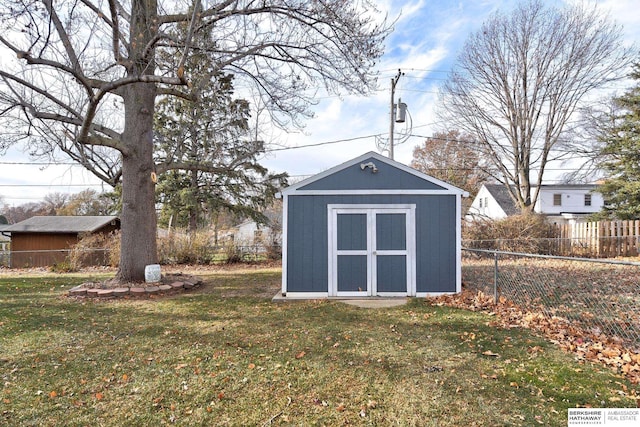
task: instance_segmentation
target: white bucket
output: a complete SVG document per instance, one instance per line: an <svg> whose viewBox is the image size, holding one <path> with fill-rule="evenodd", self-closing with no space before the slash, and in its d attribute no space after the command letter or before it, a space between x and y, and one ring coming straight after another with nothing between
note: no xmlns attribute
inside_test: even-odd
<svg viewBox="0 0 640 427"><path fill-rule="evenodd" d="M145 268L145 280L147 283L151 283L158 282L161 280L161 269L159 264L155 264L151 265L147 265Z"/></svg>

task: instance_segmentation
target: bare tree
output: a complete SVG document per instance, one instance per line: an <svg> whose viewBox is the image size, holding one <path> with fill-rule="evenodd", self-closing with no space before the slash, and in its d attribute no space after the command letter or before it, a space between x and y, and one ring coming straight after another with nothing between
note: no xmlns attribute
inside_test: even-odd
<svg viewBox="0 0 640 427"><path fill-rule="evenodd" d="M434 177L456 186L466 191L471 195L471 200L477 193L481 184L491 176L490 164L483 157L481 151L477 150L477 143L471 135L462 133L456 129L446 132L438 132L424 141L422 145L416 146L413 151L412 167Z"/></svg>
<svg viewBox="0 0 640 427"><path fill-rule="evenodd" d="M66 206L70 198L69 194L56 192L54 193L50 193L44 196L42 202L40 202L41 208L41 215L53 216L57 215L58 211Z"/></svg>
<svg viewBox="0 0 640 427"><path fill-rule="evenodd" d="M540 0L532 0L518 4L510 15L495 13L480 29L469 37L448 80L442 88L440 116L448 126L470 133L480 142L484 154L491 158L498 172L494 178L507 185L512 197L524 212L533 210L548 162L556 160L567 160L574 152L562 146L578 110L587 100L587 93L623 76L631 59L631 49L623 48L620 28L594 7L578 4L559 9L545 7Z"/></svg>
<svg viewBox="0 0 640 427"><path fill-rule="evenodd" d="M22 221L31 217L41 214L41 204L33 202L28 203L15 206L11 206L5 205L3 209L3 214L7 220L9 224L14 224Z"/></svg>
<svg viewBox="0 0 640 427"><path fill-rule="evenodd" d="M56 210L56 215L62 216L67 215L81 216L86 215L112 215L116 213L116 207L109 194L101 193L93 189L87 189L68 196L68 199L64 206Z"/></svg>
<svg viewBox="0 0 640 427"><path fill-rule="evenodd" d="M310 113L308 106L321 84L330 92L342 90L364 93L373 88L372 66L382 53L382 42L390 30L385 20L378 19L373 6L368 0L354 2L297 0L227 0L218 2L145 0L59 0L5 0L0 5L0 45L14 53L19 61L7 64L0 73L0 125L12 130L1 137L0 148L20 142L26 143L34 154L51 155L60 150L112 185L122 181L122 246L118 280L123 281L144 279L144 266L157 261L154 183L158 174L177 169L216 172L208 165L195 162L155 165L153 159L153 120L156 98L166 96L191 97L185 89L191 78L183 65L194 51L207 52L215 69L235 74L238 81L253 87L269 107L274 121L281 126L296 124ZM211 37L194 37L199 33L210 33Z"/></svg>

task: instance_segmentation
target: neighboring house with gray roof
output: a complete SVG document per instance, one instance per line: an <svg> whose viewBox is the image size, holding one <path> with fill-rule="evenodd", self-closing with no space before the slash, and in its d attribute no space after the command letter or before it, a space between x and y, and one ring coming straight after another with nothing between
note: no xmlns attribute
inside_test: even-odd
<svg viewBox="0 0 640 427"><path fill-rule="evenodd" d="M4 229L3 234L11 236L11 266L16 268L49 266L64 261L67 257L71 248L77 243L84 234L107 233L120 229L120 219L115 216L35 216L24 221L11 225Z"/></svg>
<svg viewBox="0 0 640 427"><path fill-rule="evenodd" d="M590 215L599 212L605 203L602 195L597 191L597 184L563 184L561 185L541 185L538 199L534 208L534 212L546 215L551 222L558 223L580 222ZM467 212L466 219L470 220L479 219L501 219L520 213L519 209L509 193L507 187L501 184L484 184L479 191Z"/></svg>

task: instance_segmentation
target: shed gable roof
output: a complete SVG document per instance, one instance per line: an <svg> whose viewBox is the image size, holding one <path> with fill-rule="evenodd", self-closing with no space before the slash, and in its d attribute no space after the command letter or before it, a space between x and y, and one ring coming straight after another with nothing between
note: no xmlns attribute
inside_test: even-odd
<svg viewBox="0 0 640 427"><path fill-rule="evenodd" d="M109 224L113 221L119 221L118 216L35 216L28 219L10 226L3 231L14 233L72 233L93 232Z"/></svg>
<svg viewBox="0 0 640 427"><path fill-rule="evenodd" d="M432 177L374 152L368 152L356 158L306 179L283 190L281 194L288 195L303 192L307 193L323 192L378 191L382 192L398 190L402 191L431 192L441 192L445 194L465 194L463 190Z"/></svg>

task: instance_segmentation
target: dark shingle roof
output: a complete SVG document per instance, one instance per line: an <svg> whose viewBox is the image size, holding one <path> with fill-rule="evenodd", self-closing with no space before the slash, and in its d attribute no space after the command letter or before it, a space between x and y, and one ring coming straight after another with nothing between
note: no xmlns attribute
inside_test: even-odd
<svg viewBox="0 0 640 427"><path fill-rule="evenodd" d="M520 211L509 193L508 189L505 185L499 184L485 184L485 187L503 210L507 216L515 215L519 213Z"/></svg>
<svg viewBox="0 0 640 427"><path fill-rule="evenodd" d="M10 226L3 231L14 233L18 232L41 233L70 233L93 232L109 224L113 221L119 221L118 217L114 216L36 216Z"/></svg>

